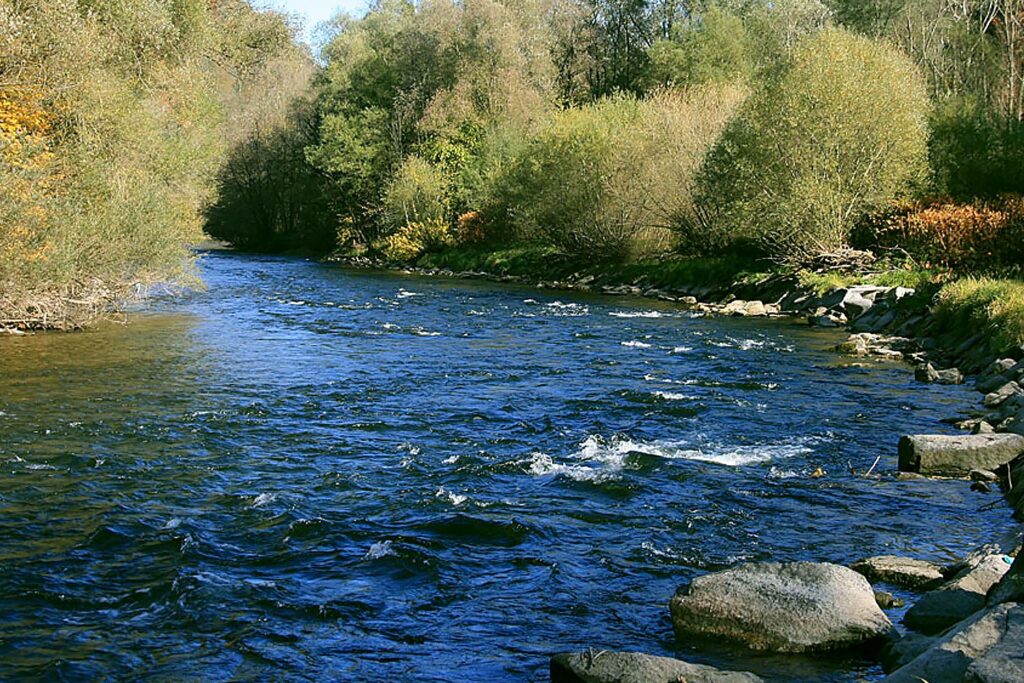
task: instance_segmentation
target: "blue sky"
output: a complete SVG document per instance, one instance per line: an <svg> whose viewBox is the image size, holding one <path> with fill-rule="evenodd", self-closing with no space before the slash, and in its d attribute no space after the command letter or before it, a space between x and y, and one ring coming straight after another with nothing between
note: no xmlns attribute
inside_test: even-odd
<svg viewBox="0 0 1024 683"><path fill-rule="evenodd" d="M254 0L252 4L258 7L266 7L300 15L304 19L307 39L317 23L329 19L340 11L345 11L358 16L365 12L369 4L369 0Z"/></svg>

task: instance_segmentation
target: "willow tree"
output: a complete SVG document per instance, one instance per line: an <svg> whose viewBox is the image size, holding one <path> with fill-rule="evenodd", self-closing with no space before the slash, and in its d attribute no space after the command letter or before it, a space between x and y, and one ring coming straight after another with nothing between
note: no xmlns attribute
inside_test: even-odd
<svg viewBox="0 0 1024 683"><path fill-rule="evenodd" d="M753 96L713 150L702 172L699 218L700 228L688 230L692 240L705 235L711 243L720 245L743 238L754 238L770 255L787 260L799 260L843 247L853 223L861 215L907 192L926 177L929 103L924 79L910 59L892 47L837 29L828 29L799 43L789 61Z"/></svg>

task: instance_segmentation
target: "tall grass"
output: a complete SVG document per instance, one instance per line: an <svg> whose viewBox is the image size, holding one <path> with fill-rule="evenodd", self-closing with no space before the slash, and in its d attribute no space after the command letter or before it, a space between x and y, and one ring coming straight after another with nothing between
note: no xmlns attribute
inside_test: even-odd
<svg viewBox="0 0 1024 683"><path fill-rule="evenodd" d="M1004 352L1024 344L1024 282L1017 280L968 277L949 283L942 288L937 296L936 316L943 329L962 333L966 331L986 333L991 349Z"/></svg>

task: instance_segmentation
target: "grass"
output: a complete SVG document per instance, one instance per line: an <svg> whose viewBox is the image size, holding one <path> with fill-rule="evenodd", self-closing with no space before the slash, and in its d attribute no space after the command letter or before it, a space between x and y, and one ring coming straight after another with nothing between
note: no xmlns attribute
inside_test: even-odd
<svg viewBox="0 0 1024 683"><path fill-rule="evenodd" d="M904 287L932 292L938 285L950 279L949 273L934 270L902 267L892 267L880 272L866 275L855 275L837 272L819 273L800 270L797 274L800 284L820 296L834 290L857 285L872 285L890 287Z"/></svg>
<svg viewBox="0 0 1024 683"><path fill-rule="evenodd" d="M991 348L1003 352L1024 344L1024 280L967 277L947 283L939 292L936 301L936 318L942 329L951 332L969 333L985 332Z"/></svg>

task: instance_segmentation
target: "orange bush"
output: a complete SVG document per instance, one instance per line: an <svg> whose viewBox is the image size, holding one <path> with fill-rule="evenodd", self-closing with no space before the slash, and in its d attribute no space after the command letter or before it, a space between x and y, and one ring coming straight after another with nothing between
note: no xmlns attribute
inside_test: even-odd
<svg viewBox="0 0 1024 683"><path fill-rule="evenodd" d="M1024 233L1024 199L1014 196L991 201L963 204L945 200L899 204L867 217L854 233L853 240L857 246L883 250L903 249L923 266L945 268L958 271L977 272L1022 265L1022 246L1020 240Z"/></svg>
<svg viewBox="0 0 1024 683"><path fill-rule="evenodd" d="M457 222L455 234L455 240L457 244L478 244L484 242L487 238L486 223L482 215L478 211L472 210L459 216Z"/></svg>
<svg viewBox="0 0 1024 683"><path fill-rule="evenodd" d="M7 262L23 261L30 262L44 260L54 246L44 235L47 216L45 199L52 191L54 153L50 149L52 117L44 104L44 98L38 91L26 88L0 88L0 169L5 195L0 203L7 224L5 233L0 238L0 260Z"/></svg>

